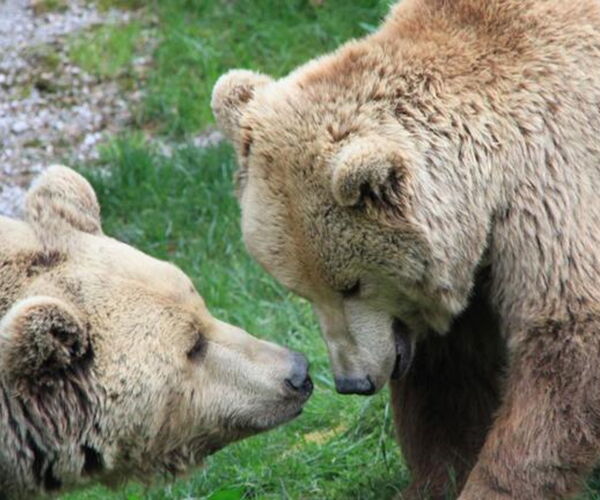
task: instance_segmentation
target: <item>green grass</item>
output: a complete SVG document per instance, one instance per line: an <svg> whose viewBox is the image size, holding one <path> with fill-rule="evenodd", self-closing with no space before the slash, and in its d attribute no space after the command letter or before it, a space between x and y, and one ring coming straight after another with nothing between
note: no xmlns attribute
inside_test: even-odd
<svg viewBox="0 0 600 500"><path fill-rule="evenodd" d="M200 130L213 121L208 104L213 84L222 73L234 66L258 70L277 76L283 75L299 64L334 48L347 39L365 34L369 27L376 24L387 9L387 0L363 0L359 2L340 0L327 0L323 7L314 7L306 0L172 0L158 3L157 10L160 21L158 25L161 40L155 55L156 67L148 83L148 96L145 107L144 119L165 133L178 137Z"/></svg>
<svg viewBox="0 0 600 500"><path fill-rule="evenodd" d="M230 68L240 67L262 71L277 77L285 74L298 65L338 46L343 42L371 31L388 9L389 0L364 0L357 2L328 0L321 6L315 7L307 0L177 0L146 2L139 0L95 0L101 10L113 7L138 9L137 21L123 25L101 27L73 38L69 48L70 59L90 73L102 77L115 77L127 70L136 54L144 45L145 28L151 29L158 40L153 66L146 83L146 100L139 114L138 126L179 139L201 131L212 123L209 101L213 85L219 76Z"/></svg>
<svg viewBox="0 0 600 500"><path fill-rule="evenodd" d="M51 12L65 12L68 8L68 0L35 0L31 3L34 13L37 15L45 14Z"/></svg>
<svg viewBox="0 0 600 500"><path fill-rule="evenodd" d="M142 8L153 3L146 0L97 0L92 2L98 7L100 11L106 11L112 8L125 10L124 9L134 10Z"/></svg>
<svg viewBox="0 0 600 500"><path fill-rule="evenodd" d="M307 303L286 292L252 262L241 245L238 208L232 194L233 153L227 145L204 150L184 146L170 159L156 154L138 138L131 137L114 142L104 153L104 160L112 166L110 173L93 169L85 172L96 188L102 207L105 232L156 256L175 262L192 278L214 315L242 326L252 333L305 352L311 360L315 391L302 416L287 426L229 447L209 459L207 466L190 479L148 490L132 485L117 494L98 488L64 497L75 500L106 498L212 498L216 499L261 498L352 498L379 499L392 498L407 477L392 435L391 417L387 393L372 398L346 397L336 394L330 377L326 352L311 310Z"/></svg>
<svg viewBox="0 0 600 500"><path fill-rule="evenodd" d="M71 500L98 499L172 499L209 498L213 500L266 499L391 499L408 481L408 475L394 441L387 392L371 398L340 396L334 392L325 350L309 305L283 290L249 258L240 240L238 207L234 199L231 178L235 167L231 148L222 145L204 151L185 145L187 138L213 125L209 107L211 88L220 74L233 67L249 68L280 76L299 64L338 46L343 41L370 31L387 9L388 0L326 0L324 7L312 7L308 0L175 0L148 2L137 0L97 0L104 9L112 6L141 7L138 20L128 25L100 28L71 41L70 58L92 73L105 78L118 78L131 64L149 27L159 37L146 83L146 100L136 113L138 130L126 134L105 148L102 163L109 166L108 171L82 167L97 190L102 206L106 232L152 255L175 262L193 279L214 315L259 335L308 354L316 389L302 416L291 424L226 448L208 460L207 466L183 481L147 489L133 483L116 493L97 487L62 497ZM141 137L141 128L183 143L171 158L159 155ZM600 500L600 479L593 479L584 498Z"/></svg>
<svg viewBox="0 0 600 500"><path fill-rule="evenodd" d="M131 63L136 51L136 43L140 37L141 29L139 23L134 22L127 24L101 26L83 35L75 37L69 45L69 59L89 73L98 77L111 78L119 76L122 72L126 71Z"/></svg>

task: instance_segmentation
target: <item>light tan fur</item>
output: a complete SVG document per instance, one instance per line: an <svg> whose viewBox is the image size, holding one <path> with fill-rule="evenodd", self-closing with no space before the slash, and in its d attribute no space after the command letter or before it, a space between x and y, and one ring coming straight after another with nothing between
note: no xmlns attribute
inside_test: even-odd
<svg viewBox="0 0 600 500"><path fill-rule="evenodd" d="M337 380L370 380L377 391L391 378L399 337L409 345L416 343L415 360L406 378L392 382L399 436L415 480L407 495L442 497L451 489L451 468L462 499L525 498L560 498L572 495L600 456L600 316L600 142L600 3L593 0L404 0L396 5L379 31L307 64L280 80L235 69L216 82L212 104L217 120L236 148L239 162L238 187L244 238L250 252L274 277L315 304Z"/></svg>
<svg viewBox="0 0 600 500"><path fill-rule="evenodd" d="M175 266L155 259L102 234L100 212L93 189L79 174L60 166L50 168L28 192L25 221L0 217L0 499L29 499L39 494L54 493L97 480L114 486L131 477L146 482L158 475L180 474L201 463L202 459L230 442L281 424L297 415L311 391L304 358L281 347L257 339L238 328L219 321L210 314L189 278ZM285 381L293 376L306 378L298 391Z"/></svg>

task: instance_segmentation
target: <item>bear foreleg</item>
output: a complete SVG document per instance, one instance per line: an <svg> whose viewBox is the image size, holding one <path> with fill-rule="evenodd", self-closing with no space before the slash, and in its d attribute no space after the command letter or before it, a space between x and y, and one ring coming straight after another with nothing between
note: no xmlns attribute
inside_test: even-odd
<svg viewBox="0 0 600 500"><path fill-rule="evenodd" d="M552 320L530 330L515 339L504 400L476 464L460 496L460 500L529 499L554 499L571 497L579 490L585 477L600 458L600 318L597 314L563 321Z"/></svg>

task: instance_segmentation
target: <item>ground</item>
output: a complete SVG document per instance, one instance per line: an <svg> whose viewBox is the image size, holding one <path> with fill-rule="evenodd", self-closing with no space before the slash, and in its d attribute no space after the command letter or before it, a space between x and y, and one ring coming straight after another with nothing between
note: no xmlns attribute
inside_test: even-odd
<svg viewBox="0 0 600 500"><path fill-rule="evenodd" d="M131 0L114 0L80 5L110 22L55 38L66 65L92 75L101 90L116 84L119 91L107 95L107 106L114 108L119 99L131 104L122 120L103 120L106 125L92 131L101 134L89 152L69 163L83 169L93 182L102 203L106 231L152 255L174 261L192 278L214 314L264 336L306 353L311 360L316 390L303 415L290 425L226 449L209 460L207 467L192 477L148 490L132 484L116 494L97 488L63 497L70 500L97 499L162 499L209 498L216 500L302 498L350 499L391 499L409 480L392 435L387 393L373 398L338 396L332 384L325 349L309 306L280 287L251 261L240 242L238 209L232 191L233 153L213 131L209 105L210 91L217 77L230 67L246 67L281 76L300 63L333 48L345 40L371 31L387 8L387 0L364 0L357 2L326 0L320 7L307 0L221 0L150 2ZM7 166L11 185L19 184L35 166L56 160L67 161L85 140L86 132L53 153L35 157L13 154L10 161L1 157L0 186L8 185L2 173ZM60 0L46 0L47 16L64 16ZM16 92L20 85L0 85L0 103L6 103L3 92ZM9 5L23 5L26 0L0 0L0 12ZM600 488L590 487L585 499L600 499ZM1 48L0 67L11 52ZM35 44L43 51L49 46L45 40ZM4 115L0 104L0 121L18 114ZM16 94L17 106L28 99ZM53 142L42 134L35 134L43 142ZM119 54L117 69L109 64ZM90 103L85 92L79 102ZM0 205L0 212L7 212L8 204ZM40 151L33 142L31 154ZM0 34L2 41L15 37ZM109 110L102 116L117 116ZM152 7L134 8L147 3Z"/></svg>
<svg viewBox="0 0 600 500"><path fill-rule="evenodd" d="M77 34L101 26L119 26L123 30L132 17L131 13L113 9L102 13L94 6L77 2L6 0L0 3L0 65L0 166L0 211L14 214L18 200L31 176L50 162L62 157L79 160L89 160L95 156L95 146L106 132L113 133L121 129L130 119L130 104L140 97L133 91L125 96L121 95L117 78L108 79L91 68L76 64L70 56L77 48L73 37Z"/></svg>

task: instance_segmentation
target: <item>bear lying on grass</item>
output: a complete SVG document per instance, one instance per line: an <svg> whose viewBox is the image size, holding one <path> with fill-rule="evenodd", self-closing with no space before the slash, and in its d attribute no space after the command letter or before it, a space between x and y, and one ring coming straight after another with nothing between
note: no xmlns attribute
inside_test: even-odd
<svg viewBox="0 0 600 500"><path fill-rule="evenodd" d="M279 81L248 71L233 71L223 76L215 86L212 106L220 126L234 144L239 160L237 179L244 238L250 252L275 278L314 304L326 339L339 392L373 394L390 379L398 436L414 480L405 497L427 494L440 499L456 487L464 500L564 498L575 493L600 456L600 50L600 3L596 0L402 0L377 32L305 65Z"/></svg>
<svg viewBox="0 0 600 500"><path fill-rule="evenodd" d="M113 486L131 477L146 482L154 475L183 473L226 444L286 422L298 415L312 388L303 356L260 340L212 317L189 279L180 270L103 235L95 192L81 176L64 167L51 167L27 194L26 222L0 217L0 499L28 499L42 493L54 493L96 480Z"/></svg>

